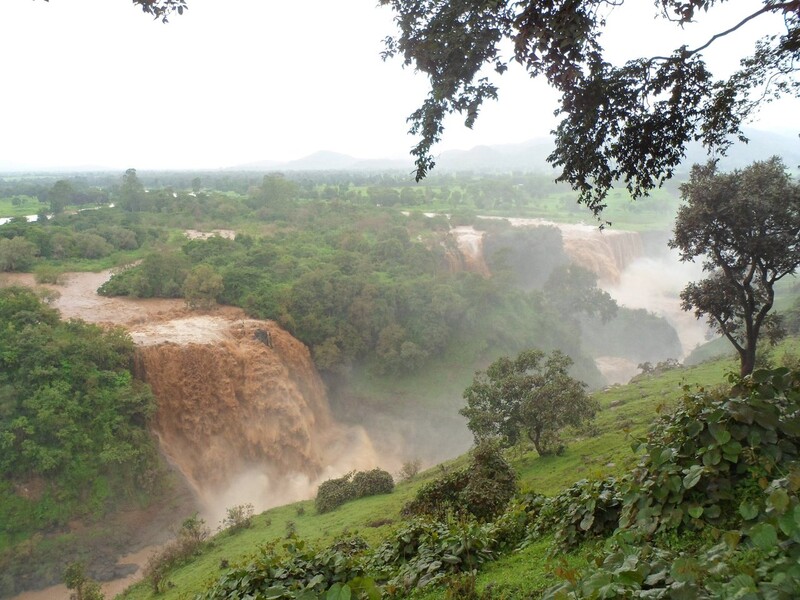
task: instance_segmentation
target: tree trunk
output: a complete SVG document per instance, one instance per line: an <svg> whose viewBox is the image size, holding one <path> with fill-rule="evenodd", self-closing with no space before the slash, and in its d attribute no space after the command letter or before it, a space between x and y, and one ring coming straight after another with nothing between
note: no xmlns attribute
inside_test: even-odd
<svg viewBox="0 0 800 600"><path fill-rule="evenodd" d="M552 453L541 446L541 431L532 429L528 431L528 436L535 448L539 456L542 457Z"/></svg>
<svg viewBox="0 0 800 600"><path fill-rule="evenodd" d="M747 346L740 353L740 372L741 378L751 374L755 367L756 352L754 347Z"/></svg>

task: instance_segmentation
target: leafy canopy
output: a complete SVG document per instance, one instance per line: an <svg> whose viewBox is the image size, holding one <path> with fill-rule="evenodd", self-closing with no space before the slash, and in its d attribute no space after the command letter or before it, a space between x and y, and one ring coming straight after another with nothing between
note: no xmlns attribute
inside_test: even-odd
<svg viewBox="0 0 800 600"><path fill-rule="evenodd" d="M714 163L694 167L689 181L680 188L685 204L679 209L670 246L679 249L682 261L703 257L703 269L710 274L705 280L688 284L681 294L684 310L694 309L697 318L707 316L710 324L729 340L739 354L742 376L751 373L754 367L757 341L763 330L773 336L779 334L776 321L768 317L774 301L774 284L787 275L794 274L800 264L800 186L791 181L782 162L776 157L727 174L718 173Z"/></svg>
<svg viewBox="0 0 800 600"><path fill-rule="evenodd" d="M558 429L568 425L577 426L595 414L595 403L585 393L585 384L570 377L568 372L573 360L559 351L554 351L549 357L539 350L527 350L520 353L516 359L501 357L489 366L485 372L478 372L463 395L468 405L459 412L468 419L468 426L478 441L498 437L509 445L515 444L523 433L527 435L540 455L552 454L558 450Z"/></svg>
<svg viewBox="0 0 800 600"><path fill-rule="evenodd" d="M556 113L563 118L555 131L556 146L548 161L563 170L557 180L568 182L580 192L580 199L598 216L603 209L605 196L617 181L622 181L633 197L639 197L668 179L683 158L685 145L692 140L725 150L732 134L741 137L740 124L764 100L784 93L797 94L800 83L794 80L800 51L800 2L763 0L746 19L720 32L698 48L679 46L666 56L634 57L620 66L610 63L600 42L608 14L625 0L379 0L393 10L400 35L386 38L385 58L401 55L405 64L428 75L431 89L421 107L410 116L410 133L421 137L411 153L416 157L416 178L423 179L435 163L431 148L441 140L445 115L456 112L465 116L465 125L472 127L485 100L497 98L498 88L486 75L487 67L502 75L512 60L503 56L504 43L513 43L513 60L523 66L532 77L543 76L562 98ZM752 20L770 14L783 15L783 24L774 34L759 41L749 54L743 53L739 70L726 79L715 79L704 61L703 51ZM722 0L655 0L656 14L680 27L702 14L708 19L723 17Z"/></svg>

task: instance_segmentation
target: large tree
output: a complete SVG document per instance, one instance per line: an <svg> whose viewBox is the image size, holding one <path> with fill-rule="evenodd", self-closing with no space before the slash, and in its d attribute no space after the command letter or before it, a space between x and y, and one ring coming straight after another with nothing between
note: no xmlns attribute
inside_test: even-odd
<svg viewBox="0 0 800 600"><path fill-rule="evenodd" d="M484 100L497 98L498 89L485 72L488 67L502 75L512 60L521 64L532 76L543 76L562 96L557 112L563 118L556 130L556 147L548 160L562 170L558 180L568 182L580 192L580 200L599 215L610 187L621 181L635 198L663 183L683 159L686 144L692 140L724 150L733 135L741 136L740 125L761 102L782 93L798 94L800 83L794 79L800 60L800 1L750 0L751 13L738 23L722 26L706 43L693 48L681 44L665 56L635 56L620 66L610 63L600 42L608 14L625 0L379 0L394 10L400 35L387 38L385 56L401 55L405 63L430 77L430 91L422 106L410 116L411 133L422 138L413 150L419 180L435 165L431 149L442 138L444 116L455 111L465 116L466 126L474 124ZM748 51L743 49L740 69L728 78L716 79L708 69L702 52L747 23L770 14L782 15L782 25ZM678 36L683 26L699 17L721 23L728 5L722 0L654 0L656 16L674 22ZM503 57L505 43L513 43L513 59Z"/></svg>
<svg viewBox="0 0 800 600"><path fill-rule="evenodd" d="M679 209L670 246L679 249L682 260L687 261L700 257L704 260L703 267L710 275L700 282L689 284L681 294L683 310L694 310L698 318L706 316L710 324L729 340L739 354L741 375L745 376L754 370L757 341L762 332L779 334L776 320L768 315L774 303L774 286L777 281L795 272L800 264L800 186L792 181L780 159L775 157L765 162L757 162L745 169L726 174L718 173L714 162L693 168L689 182L680 187L685 204Z"/></svg>
<svg viewBox="0 0 800 600"><path fill-rule="evenodd" d="M525 434L541 456L552 454L559 448L558 430L568 425L576 426L595 414L595 403L585 392L585 384L570 377L568 372L573 360L559 351L554 351L549 357L537 349L520 352L516 359L501 357L490 365L485 372L477 372L472 384L463 393L468 405L459 412L468 419L468 426L478 442L487 439L498 438L507 445L513 445Z"/></svg>

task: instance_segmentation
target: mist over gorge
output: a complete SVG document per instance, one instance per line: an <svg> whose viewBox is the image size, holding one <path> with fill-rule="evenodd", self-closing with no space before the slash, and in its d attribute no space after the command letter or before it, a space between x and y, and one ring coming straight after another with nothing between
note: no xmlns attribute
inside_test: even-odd
<svg viewBox="0 0 800 600"><path fill-rule="evenodd" d="M487 263L501 269L510 267L520 284L531 289L541 289L558 267L572 263L594 274L598 285L625 309L647 311L648 315L640 313L638 325L628 321L621 315L607 322L583 317L581 331L585 349L591 353L597 366L609 383L624 383L638 372L637 364L683 358L706 340L707 327L680 308L679 292L690 279L700 277L700 265L680 263L676 254L666 248L667 234L648 233L646 243L639 232L614 229L601 229L595 225L559 223L543 219L483 216L472 226L456 226L450 230L462 255L461 267L485 275L491 270ZM642 336L642 326L651 332Z"/></svg>

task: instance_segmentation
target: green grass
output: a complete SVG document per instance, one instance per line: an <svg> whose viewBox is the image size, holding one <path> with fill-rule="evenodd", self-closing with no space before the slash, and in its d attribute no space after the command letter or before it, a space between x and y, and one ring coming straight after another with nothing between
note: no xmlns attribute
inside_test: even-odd
<svg viewBox="0 0 800 600"><path fill-rule="evenodd" d="M684 387L723 385L727 373L738 368L733 360L721 360L649 377L625 386L615 386L593 395L601 407L592 432L567 431L569 446L563 456L541 458L528 449L514 449L510 457L519 475L521 488L552 495L580 479L622 474L637 460L629 447L634 438L643 435L659 413L675 403L684 393ZM210 547L192 563L174 571L169 579L175 585L156 597L144 582L130 589L124 597L139 600L151 599L180 600L190 598L223 572L220 566L223 560L233 563L245 561L257 551L258 545L273 539L285 537L290 523L300 537L322 547L344 533L359 534L373 546L403 521L398 512L422 484L435 478L442 472L439 466L420 474L412 483L399 483L392 494L361 499L346 504L333 512L317 515L312 500L272 509L255 518L253 527L233 534L222 533L214 538ZM512 598L525 598L555 583L553 570L562 563L545 558L549 540L544 538L520 551L502 556L482 569L477 580L479 590L488 585ZM587 563L588 555L579 553L563 557L565 566L581 566ZM442 598L445 594L441 587L414 596L425 599ZM446 468L460 468L467 463L463 456L447 463Z"/></svg>
<svg viewBox="0 0 800 600"><path fill-rule="evenodd" d="M8 197L0 198L0 217L17 217L37 214L43 210L49 209L48 205L40 203L37 198L29 196L17 196L18 204L15 205L13 199Z"/></svg>

